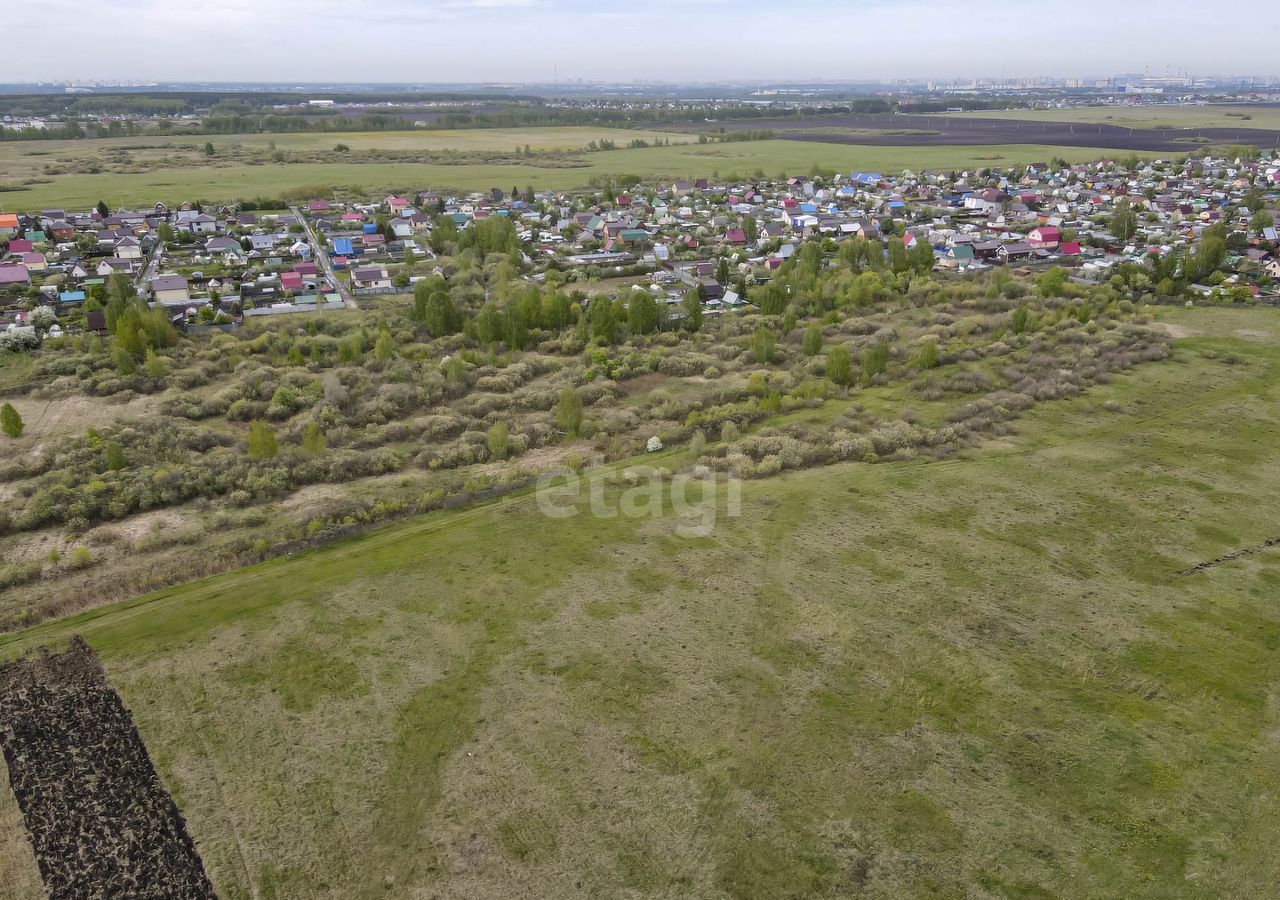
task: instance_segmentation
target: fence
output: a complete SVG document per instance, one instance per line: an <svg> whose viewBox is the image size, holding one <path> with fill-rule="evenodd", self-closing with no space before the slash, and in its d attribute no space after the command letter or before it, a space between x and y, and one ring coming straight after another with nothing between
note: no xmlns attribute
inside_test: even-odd
<svg viewBox="0 0 1280 900"><path fill-rule="evenodd" d="M402 288L354 288L350 291L355 297L386 295L390 295L413 294L413 286L407 286Z"/></svg>

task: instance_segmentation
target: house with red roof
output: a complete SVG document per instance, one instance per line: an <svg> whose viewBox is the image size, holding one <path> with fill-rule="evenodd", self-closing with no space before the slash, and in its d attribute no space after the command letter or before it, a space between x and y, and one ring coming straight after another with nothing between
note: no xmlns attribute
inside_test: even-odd
<svg viewBox="0 0 1280 900"><path fill-rule="evenodd" d="M726 243L738 246L745 245L747 241L744 229L740 227L732 227L726 230L725 239Z"/></svg>
<svg viewBox="0 0 1280 900"><path fill-rule="evenodd" d="M303 280L301 274L295 272L281 272L280 279L282 289L286 291L301 291L303 286Z"/></svg>
<svg viewBox="0 0 1280 900"><path fill-rule="evenodd" d="M1049 226L1041 226L1029 231L1027 238L1027 242L1038 247L1045 247L1056 246L1061 240L1061 233L1058 228Z"/></svg>

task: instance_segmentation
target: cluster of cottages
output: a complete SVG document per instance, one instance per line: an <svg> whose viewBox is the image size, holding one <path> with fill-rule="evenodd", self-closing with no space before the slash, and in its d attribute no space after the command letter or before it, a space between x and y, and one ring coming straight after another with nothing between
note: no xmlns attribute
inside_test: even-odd
<svg viewBox="0 0 1280 900"><path fill-rule="evenodd" d="M347 273L353 295L363 296L409 289L409 279L395 279L391 271L397 264L415 261L430 254L417 238L429 236L435 216L415 207L406 199L390 194L379 202L343 204L324 200L314 200L307 204L305 211L318 237L322 239L333 271Z"/></svg>
<svg viewBox="0 0 1280 900"><path fill-rule="evenodd" d="M493 216L511 219L536 273L547 268L594 267L593 271L646 275L674 304L693 283L701 285L710 310L744 304L733 285L765 280L809 239L901 241L910 250L925 242L932 248L936 269L966 272L993 266L1044 263L1069 266L1078 280L1100 280L1117 264L1196 245L1205 229L1221 222L1238 234L1246 248L1227 259L1226 282L1248 285L1255 293L1274 297L1280 277L1280 255L1275 227L1252 228L1244 197L1258 193L1272 209L1280 198L1280 158L1255 162L1202 158L1178 167L1156 161L1128 171L1107 162L1056 167L1036 162L1013 173L988 172L856 173L831 179L798 178L733 185L705 179L673 182L630 194L506 194L499 189L459 197L424 191L411 200L391 194L378 203L347 206L319 199L306 208L336 269L347 269L357 294L407 290L416 274L393 286L398 264L430 253L422 247L438 215L448 216L460 230ZM1122 202L1136 213L1136 230L1122 239L1108 229ZM715 275L730 260L731 283L720 284Z"/></svg>
<svg viewBox="0 0 1280 900"><path fill-rule="evenodd" d="M224 208L212 213L184 204L174 211L158 203L152 210L110 212L96 209L80 213L52 208L28 215L0 214L0 304L35 292L39 300L68 313L84 302L90 291L117 274L129 278L157 304L171 311L177 321L195 317L201 307L230 314L263 314L275 307L314 309L317 303L341 303L313 257L302 223L292 214L260 214Z"/></svg>
<svg viewBox="0 0 1280 900"><path fill-rule="evenodd" d="M491 216L512 221L533 279L542 279L551 268L637 276L672 303L698 284L711 312L745 304L735 285L763 281L810 239L900 241L909 249L928 243L937 269L965 272L997 265L1048 263L1071 266L1077 279L1101 279L1115 264L1195 246L1206 228L1223 222L1238 238L1224 268L1226 283L1248 286L1256 295L1274 297L1280 278L1280 241L1273 226L1254 227L1246 197L1274 210L1280 201L1280 160L1265 153L1259 162L1200 157L1180 166L1150 161L1132 171L1104 162L1082 165L1033 164L1013 171L907 172L894 176L865 171L825 179L803 178L728 184L702 179L634 189L634 193L443 194L426 190L410 199L393 194L368 204L316 199L294 213L263 214L226 208L211 212L188 206L127 212L43 210L31 215L0 214L0 303L38 291L41 301L67 307L83 302L89 289L115 274L127 275L177 318L194 318L203 307L234 316L274 314L344 304L344 298L408 291L431 265L430 234L442 216L462 231ZM1121 203L1136 213L1136 229L1122 239L1108 229Z"/></svg>

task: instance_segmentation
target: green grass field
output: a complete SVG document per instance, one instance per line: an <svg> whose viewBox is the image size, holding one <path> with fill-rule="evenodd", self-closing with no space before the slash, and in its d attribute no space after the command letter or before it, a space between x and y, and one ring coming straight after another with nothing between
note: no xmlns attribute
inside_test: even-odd
<svg viewBox="0 0 1280 900"><path fill-rule="evenodd" d="M905 169L1005 166L1058 156L1075 162L1116 156L1116 151L1034 145L881 147L774 140L724 144L675 144L689 135L673 136L673 146L580 153L572 167L550 168L527 164L446 165L429 163L341 162L341 154L332 154L334 162L161 168L135 173L39 175L40 167L51 160L96 150L101 142L85 141L57 148L16 144L0 145L0 182L28 184L26 189L0 192L0 209L7 211L55 207L84 208L104 199L112 208L196 198L214 201L267 196L302 187L348 186L369 194L395 189L450 188L468 190L533 186L538 189L569 189L586 187L592 179L630 175L670 179L738 174L746 178L759 169L770 178L782 173L805 174L815 166L843 171L860 169L899 172ZM467 149L503 151L525 143L544 149L561 149L570 144L581 147L605 134L601 129L522 130L407 134L272 135L226 138L222 142L264 145L275 139L278 149L319 149L343 142L355 149ZM204 144L188 138L174 141L174 147L190 148ZM132 146L153 145L155 140L135 139ZM21 156L32 151L52 154L39 157ZM164 155L166 149L136 151ZM541 145L525 134L540 135Z"/></svg>
<svg viewBox="0 0 1280 900"><path fill-rule="evenodd" d="M1112 124L1125 127L1153 129L1208 128L1280 129L1280 107L1269 107L1242 105L1211 105L1201 106L1187 105L1166 107L1092 107L1042 110L1022 109L976 111L968 113L949 113L945 115L1005 119L1036 122L1045 121Z"/></svg>
<svg viewBox="0 0 1280 900"><path fill-rule="evenodd" d="M841 465L748 484L739 519L722 518L711 537L681 537L674 519L543 518L529 496L415 520L295 558L280 560L0 638L0 656L80 632L99 650L179 804L223 898L544 897L1208 898L1269 896L1280 877L1275 847L1280 810L1279 549L1183 578L1181 569L1277 535L1280 320L1274 310L1162 310L1179 339L1170 361L1144 365L1079 398L1040 406L1018 424L1018 436L944 462ZM34 898L32 868L0 865L0 895ZM18 860L11 796L0 804L0 860Z"/></svg>

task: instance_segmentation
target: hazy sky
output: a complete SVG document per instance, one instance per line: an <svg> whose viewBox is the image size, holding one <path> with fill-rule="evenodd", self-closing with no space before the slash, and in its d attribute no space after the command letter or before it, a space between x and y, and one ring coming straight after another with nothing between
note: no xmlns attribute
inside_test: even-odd
<svg viewBox="0 0 1280 900"><path fill-rule="evenodd" d="M249 81L550 81L557 69L560 80L860 79L984 75L1107 75L1121 72L1246 74L1279 74L1273 1L1239 0L1213 7L1198 0L1082 0L1040 4L1016 0L814 0L794 4L770 0L300 0L42 0L7 4L0 25L5 61L0 80L125 79Z"/></svg>

